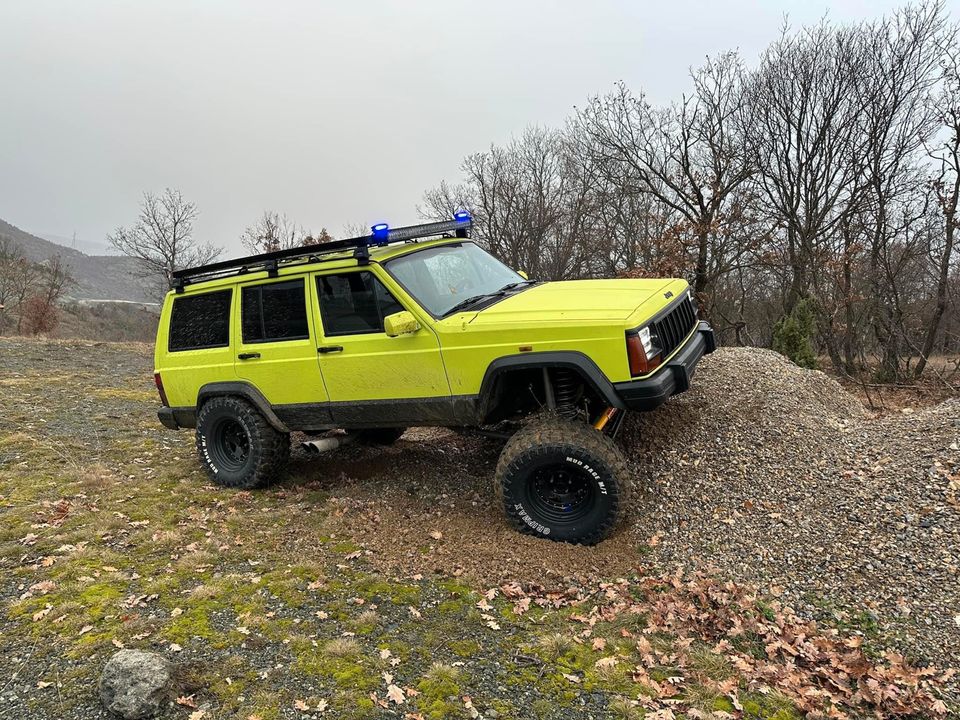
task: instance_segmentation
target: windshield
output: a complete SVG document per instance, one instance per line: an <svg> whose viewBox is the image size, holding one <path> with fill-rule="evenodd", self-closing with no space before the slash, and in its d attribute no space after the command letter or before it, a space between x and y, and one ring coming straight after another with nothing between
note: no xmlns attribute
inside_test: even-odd
<svg viewBox="0 0 960 720"><path fill-rule="evenodd" d="M520 275L473 243L465 242L460 244L445 245L418 251L390 260L386 264L388 270L426 310L435 316L442 316L471 298L480 299L513 284L525 282Z"/></svg>

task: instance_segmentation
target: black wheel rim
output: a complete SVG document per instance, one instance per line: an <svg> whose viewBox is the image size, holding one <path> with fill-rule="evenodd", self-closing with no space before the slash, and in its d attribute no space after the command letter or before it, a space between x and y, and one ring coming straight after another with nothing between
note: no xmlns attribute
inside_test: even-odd
<svg viewBox="0 0 960 720"><path fill-rule="evenodd" d="M213 457L216 463L222 470L235 471L242 469L245 465L250 453L250 440L249 435L243 425L234 419L224 419L215 426L213 433L211 448Z"/></svg>
<svg viewBox="0 0 960 720"><path fill-rule="evenodd" d="M567 523L579 520L590 512L594 503L595 487L592 477L584 471L568 463L558 463L537 468L531 475L528 484L528 496L532 507L543 520L553 523Z"/></svg>

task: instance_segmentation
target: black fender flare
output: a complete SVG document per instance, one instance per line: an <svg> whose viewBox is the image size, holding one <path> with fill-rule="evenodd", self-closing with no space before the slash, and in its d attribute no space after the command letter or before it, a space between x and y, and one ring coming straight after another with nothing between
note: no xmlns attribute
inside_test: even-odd
<svg viewBox="0 0 960 720"><path fill-rule="evenodd" d="M212 397L219 396L237 396L242 397L251 403L264 417L272 427L280 432L289 433L289 428L280 420L263 394L252 384L240 381L212 382L201 387L198 393L197 404L197 413L205 401Z"/></svg>
<svg viewBox="0 0 960 720"><path fill-rule="evenodd" d="M567 368L577 371L592 390L610 406L620 409L626 409L614 386L590 357L578 351L545 351L510 355L497 358L488 366L481 384L478 400L478 413L482 421L490 411L496 380L503 373L518 369Z"/></svg>

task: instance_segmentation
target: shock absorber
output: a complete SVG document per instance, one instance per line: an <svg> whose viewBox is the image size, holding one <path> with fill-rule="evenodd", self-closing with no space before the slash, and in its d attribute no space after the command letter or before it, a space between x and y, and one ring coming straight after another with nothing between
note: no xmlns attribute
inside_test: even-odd
<svg viewBox="0 0 960 720"><path fill-rule="evenodd" d="M557 413L564 417L572 419L576 417L577 413L577 408L575 404L578 386L577 379L573 372L568 369L563 368L559 368L554 371L554 378L553 382Z"/></svg>

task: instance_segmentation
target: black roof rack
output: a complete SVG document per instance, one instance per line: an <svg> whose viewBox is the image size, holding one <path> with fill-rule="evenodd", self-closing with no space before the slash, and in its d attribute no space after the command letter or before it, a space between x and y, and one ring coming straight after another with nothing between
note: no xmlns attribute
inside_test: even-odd
<svg viewBox="0 0 960 720"><path fill-rule="evenodd" d="M444 235L467 238L473 222L468 213L457 213L452 220L394 228L390 228L385 224L374 225L370 235L275 251L173 271L170 287L180 294L186 285L224 277L266 270L271 277L276 276L281 264L297 262L316 262L322 256L353 250L353 254L360 265L369 262L369 248L410 241L420 238Z"/></svg>

